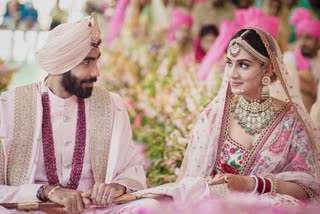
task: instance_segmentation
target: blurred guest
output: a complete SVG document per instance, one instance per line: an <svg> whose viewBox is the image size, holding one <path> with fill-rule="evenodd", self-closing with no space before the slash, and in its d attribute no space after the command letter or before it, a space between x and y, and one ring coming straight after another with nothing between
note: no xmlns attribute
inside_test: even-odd
<svg viewBox="0 0 320 214"><path fill-rule="evenodd" d="M235 7L230 1L216 0L208 0L207 2L201 3L195 5L193 11L193 17L194 21L193 32L195 33L200 31L201 26L208 24L212 24L212 23L218 26L225 20L229 20L233 18L234 16L235 11Z"/></svg>
<svg viewBox="0 0 320 214"><path fill-rule="evenodd" d="M172 16L171 24L169 30L168 40L170 45L175 49L182 55L186 54L192 47L191 43L192 45L191 29L193 24L193 20L191 15L187 12L179 8L173 10L171 14Z"/></svg>
<svg viewBox="0 0 320 214"><path fill-rule="evenodd" d="M200 31L198 40L196 40L194 44L195 54L195 59L196 63L201 63L204 57L209 50L212 45L216 39L218 35L219 34L218 29L215 25L206 25L202 27Z"/></svg>
<svg viewBox="0 0 320 214"><path fill-rule="evenodd" d="M132 37L139 40L145 41L145 39L148 39L152 25L152 12L151 7L150 0L131 0L128 6L128 7L129 8L125 7L126 12L125 13L126 15L124 23L126 29L131 37ZM119 3L121 2L120 0Z"/></svg>
<svg viewBox="0 0 320 214"><path fill-rule="evenodd" d="M192 37L191 30L193 23L192 16L186 11L180 8L174 8L171 13L172 20L169 28L168 39L168 45L161 49L159 54L158 59L161 63L158 69L158 72L165 74L169 73L175 65L182 63L183 64L193 63L193 58Z"/></svg>
<svg viewBox="0 0 320 214"><path fill-rule="evenodd" d="M22 28L26 30L30 30L36 27L38 19L38 14L37 10L36 10L31 2L26 2L21 12L21 24L23 25Z"/></svg>
<svg viewBox="0 0 320 214"><path fill-rule="evenodd" d="M66 22L67 18L67 12L61 9L59 4L60 2L60 0L56 0L56 4L55 6L52 10L50 14L52 18L51 24L50 26L50 30L54 28L58 25Z"/></svg>
<svg viewBox="0 0 320 214"><path fill-rule="evenodd" d="M21 19L21 14L23 10L23 5L18 2L20 1L16 0L12 0L6 4L6 11L4 15L4 18L3 27L11 29L15 29L18 25Z"/></svg>
<svg viewBox="0 0 320 214"><path fill-rule="evenodd" d="M239 8L248 8L254 4L254 0L233 0L234 4Z"/></svg>
<svg viewBox="0 0 320 214"><path fill-rule="evenodd" d="M267 14L265 15L274 16L278 18L280 22L279 35L277 40L282 51L286 51L288 47L288 42L290 35L290 28L288 20L288 16L283 13L283 7L284 5L282 1L280 0L272 0L268 1L264 1L263 6L264 12Z"/></svg>
<svg viewBox="0 0 320 214"><path fill-rule="evenodd" d="M319 69L320 65L320 56L319 52L320 48L320 21L312 18L311 12L303 8L299 8L294 11L291 17L290 21L296 28L296 33L298 36L298 40L295 47L290 51L286 53L284 58L286 62L295 66L293 66L299 74L300 84L300 90L302 94L302 99L308 111L310 111L311 107L316 100L317 94L317 84L320 79L320 73Z"/></svg>
<svg viewBox="0 0 320 214"><path fill-rule="evenodd" d="M267 15L275 16L279 16L281 13L282 5L282 1L280 0L271 0L269 1L265 1L264 4L265 4L264 6L264 10Z"/></svg>

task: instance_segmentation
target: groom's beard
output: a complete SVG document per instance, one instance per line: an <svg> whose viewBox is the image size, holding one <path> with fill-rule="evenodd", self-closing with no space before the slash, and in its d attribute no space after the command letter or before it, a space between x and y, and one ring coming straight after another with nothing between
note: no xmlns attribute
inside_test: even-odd
<svg viewBox="0 0 320 214"><path fill-rule="evenodd" d="M81 85L84 83L93 83L97 81L97 78L95 77L89 79L85 79L81 80L72 74L71 75L71 71L64 73L62 79L62 85L65 89L65 90L74 95L82 99L90 97L92 94L93 87L85 87Z"/></svg>

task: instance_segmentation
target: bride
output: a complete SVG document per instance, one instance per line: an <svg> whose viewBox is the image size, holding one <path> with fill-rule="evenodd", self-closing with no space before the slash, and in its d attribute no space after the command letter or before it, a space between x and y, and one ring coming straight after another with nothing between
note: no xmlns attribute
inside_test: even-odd
<svg viewBox="0 0 320 214"><path fill-rule="evenodd" d="M229 43L226 59L225 77L218 95L212 101L201 114L194 128L182 165L178 179L174 184L169 184L137 192L141 195L148 193L171 195L176 201L200 199L208 194L222 192L217 186L224 186L224 192L238 192L253 193L261 199L276 203L285 201L296 204L300 201L310 200L320 202L320 170L319 166L320 152L320 132L313 124L298 95L294 86L290 84L290 77L283 64L282 55L277 43L269 33L257 28L249 28L238 31ZM276 81L281 83L281 96L269 95L269 90Z"/></svg>

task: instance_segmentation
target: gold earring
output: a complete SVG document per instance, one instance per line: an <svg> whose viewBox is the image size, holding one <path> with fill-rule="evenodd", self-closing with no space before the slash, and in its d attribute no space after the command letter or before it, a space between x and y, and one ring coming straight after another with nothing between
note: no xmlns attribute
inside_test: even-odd
<svg viewBox="0 0 320 214"><path fill-rule="evenodd" d="M270 94L269 93L269 87L268 87L271 82L271 78L269 76L265 76L261 79L263 80L261 81L263 85L261 95L261 97L263 100L268 99Z"/></svg>

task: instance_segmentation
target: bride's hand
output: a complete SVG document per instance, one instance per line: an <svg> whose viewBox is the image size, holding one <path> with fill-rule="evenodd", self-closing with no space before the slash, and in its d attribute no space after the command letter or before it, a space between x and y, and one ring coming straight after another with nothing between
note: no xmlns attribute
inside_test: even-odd
<svg viewBox="0 0 320 214"><path fill-rule="evenodd" d="M244 176L231 174L218 174L213 177L211 176L207 178L207 181L209 185L215 185L225 183L227 183L229 188L231 191L244 192L252 192L255 186L255 182L254 178L248 176Z"/></svg>

